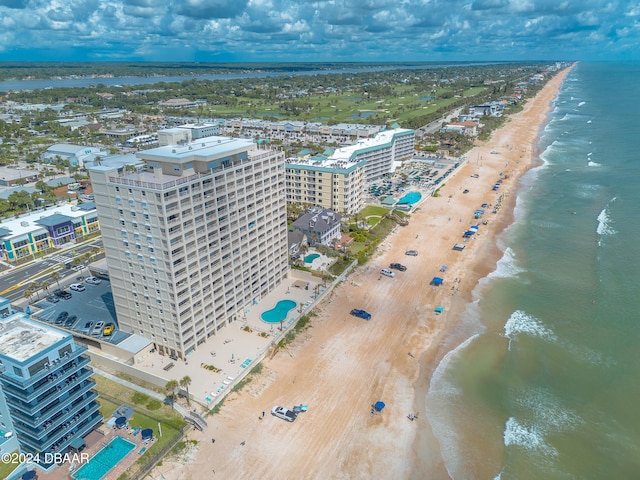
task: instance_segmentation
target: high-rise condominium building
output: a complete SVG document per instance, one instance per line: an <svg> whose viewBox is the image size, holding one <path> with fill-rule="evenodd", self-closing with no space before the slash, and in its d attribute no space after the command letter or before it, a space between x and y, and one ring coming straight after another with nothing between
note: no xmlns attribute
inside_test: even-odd
<svg viewBox="0 0 640 480"><path fill-rule="evenodd" d="M84 353L87 349L74 343L72 334L30 320L24 313L16 312L0 320L0 394L4 399L10 419L22 453L50 453L63 452L76 441L81 441L102 419L96 399L99 395L93 390L95 383L91 378L93 371L89 366L90 360ZM7 433L8 422L3 413L0 422Z"/></svg>
<svg viewBox="0 0 640 480"><path fill-rule="evenodd" d="M152 340L161 352L183 357L226 325L242 317L247 307L275 288L288 273L288 263L284 165L284 153L259 148L251 140L222 137L209 137L183 145L169 145L137 153L146 165L141 171L96 166L90 169L119 327L125 331L142 335Z"/></svg>

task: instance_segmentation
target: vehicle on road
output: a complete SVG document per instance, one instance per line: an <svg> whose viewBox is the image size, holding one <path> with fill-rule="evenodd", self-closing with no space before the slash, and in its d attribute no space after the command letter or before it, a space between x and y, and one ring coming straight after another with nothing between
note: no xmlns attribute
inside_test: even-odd
<svg viewBox="0 0 640 480"><path fill-rule="evenodd" d="M412 256L418 256L418 251L416 250L409 250L405 252L405 255Z"/></svg>
<svg viewBox="0 0 640 480"><path fill-rule="evenodd" d="M479 178L479 174L473 174L472 173L471 178Z"/></svg>
<svg viewBox="0 0 640 480"><path fill-rule="evenodd" d="M371 318L371 314L364 310L358 309L354 309L349 313L352 315L366 320L370 320Z"/></svg>
<svg viewBox="0 0 640 480"><path fill-rule="evenodd" d="M93 328L91 332L92 335L99 335L101 334L105 324L103 321L98 321Z"/></svg>
<svg viewBox="0 0 640 480"><path fill-rule="evenodd" d="M72 294L69 292L65 290L56 290L55 292L54 290L54 295L62 299L66 300L72 298Z"/></svg>
<svg viewBox="0 0 640 480"><path fill-rule="evenodd" d="M274 406L271 411L271 414L277 417L292 423L297 418L297 414L291 410L285 407L279 406Z"/></svg>
<svg viewBox="0 0 640 480"><path fill-rule="evenodd" d="M104 336L110 336L113 332L115 328L115 325L112 323L108 323L104 328L102 333L103 333Z"/></svg>
<svg viewBox="0 0 640 480"><path fill-rule="evenodd" d="M54 295L48 295L45 300L50 303L58 303L60 300L60 298Z"/></svg>
<svg viewBox="0 0 640 480"><path fill-rule="evenodd" d="M392 271L388 269L382 269L380 272L381 274L386 276L389 277L395 277L395 273Z"/></svg>
<svg viewBox="0 0 640 480"><path fill-rule="evenodd" d="M67 311L61 311L55 321L55 324L62 324L67 319L68 315L69 315Z"/></svg>
<svg viewBox="0 0 640 480"><path fill-rule="evenodd" d="M74 291L81 292L86 290L86 287L83 285L78 283L74 283L69 286L70 289Z"/></svg>
<svg viewBox="0 0 640 480"><path fill-rule="evenodd" d="M90 276L92 277L88 277L85 279L85 283L93 285L97 285L101 284L102 280L96 277L94 277Z"/></svg>
<svg viewBox="0 0 640 480"><path fill-rule="evenodd" d="M391 269L395 269L401 271L406 271L407 269L407 267L399 263L391 263L389 268Z"/></svg>

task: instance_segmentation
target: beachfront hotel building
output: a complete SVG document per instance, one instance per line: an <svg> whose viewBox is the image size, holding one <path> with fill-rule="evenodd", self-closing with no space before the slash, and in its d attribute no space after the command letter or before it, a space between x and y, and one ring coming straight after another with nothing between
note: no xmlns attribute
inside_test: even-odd
<svg viewBox="0 0 640 480"><path fill-rule="evenodd" d="M365 191L365 171L366 165L364 161L353 162L343 160L337 161L323 155L317 155L306 159L298 158L287 159L286 170L286 195L288 203L307 204L318 206L350 215L354 214L364 207Z"/></svg>
<svg viewBox="0 0 640 480"><path fill-rule="evenodd" d="M0 319L0 398L0 404L6 403L6 412L0 407L0 425L5 433L15 435L22 453L42 453L65 452L70 445L77 445L102 419L97 401L98 394L94 390L95 383L91 378L93 372L89 365L90 359L84 354L88 348L75 344L71 334L31 320L22 312L14 312Z"/></svg>
<svg viewBox="0 0 640 480"><path fill-rule="evenodd" d="M318 155L308 158L289 158L286 165L287 195L287 203L310 204L332 209L337 212L349 215L355 214L365 206L365 188L367 183L375 182L393 171L395 162L411 159L414 152L415 130L398 128L379 133L373 138L360 140L355 144L337 149L330 156Z"/></svg>
<svg viewBox="0 0 640 480"><path fill-rule="evenodd" d="M97 166L90 169L118 322L121 330L141 335L151 340L160 352L183 358L226 325L242 318L247 308L279 285L288 273L284 154L280 151L261 149L251 140L213 136L183 145L171 145L138 152L145 165L142 169L113 168Z"/></svg>

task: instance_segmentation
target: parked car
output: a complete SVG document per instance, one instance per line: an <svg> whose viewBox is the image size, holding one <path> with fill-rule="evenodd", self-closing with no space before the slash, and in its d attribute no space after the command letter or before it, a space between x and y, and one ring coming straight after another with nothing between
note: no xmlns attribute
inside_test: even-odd
<svg viewBox="0 0 640 480"><path fill-rule="evenodd" d="M479 178L479 174L473 174L472 173L471 178Z"/></svg>
<svg viewBox="0 0 640 480"><path fill-rule="evenodd" d="M50 303L58 303L60 300L60 298L54 295L48 295L45 300Z"/></svg>
<svg viewBox="0 0 640 480"><path fill-rule="evenodd" d="M72 298L72 294L69 292L65 290L56 290L54 293L54 295L62 299L66 300Z"/></svg>
<svg viewBox="0 0 640 480"><path fill-rule="evenodd" d="M389 268L391 269L395 269L401 271L406 271L407 269L407 267L399 263L391 263Z"/></svg>
<svg viewBox="0 0 640 480"><path fill-rule="evenodd" d="M75 315L71 315L66 319L64 323L65 327L73 327L73 326L76 322L78 319L79 318Z"/></svg>
<svg viewBox="0 0 640 480"><path fill-rule="evenodd" d="M115 328L115 325L112 323L108 323L104 328L102 334L105 336L110 336L113 332Z"/></svg>
<svg viewBox="0 0 640 480"><path fill-rule="evenodd" d="M358 309L354 309L349 313L352 315L366 320L370 320L371 318L371 314L364 310Z"/></svg>
<svg viewBox="0 0 640 480"><path fill-rule="evenodd" d="M89 321L90 322L86 322L84 326L81 330L83 332L88 333L90 332L92 327L93 327L93 322Z"/></svg>
<svg viewBox="0 0 640 480"><path fill-rule="evenodd" d="M92 335L99 335L102 333L105 323L102 321L98 321L94 326L91 332Z"/></svg>
<svg viewBox="0 0 640 480"><path fill-rule="evenodd" d="M390 277L395 277L395 273L392 271L388 269L383 269L379 272L383 275Z"/></svg>
<svg viewBox="0 0 640 480"><path fill-rule="evenodd" d="M297 414L291 410L290 410L285 407L279 406L274 406L271 411L272 415L292 423L297 418Z"/></svg>
<svg viewBox="0 0 640 480"><path fill-rule="evenodd" d="M98 285L101 284L102 280L96 277L90 276L92 277L88 277L85 279L85 283L94 285Z"/></svg>
<svg viewBox="0 0 640 480"><path fill-rule="evenodd" d="M75 283L69 286L70 289L74 291L81 292L86 290L86 288L83 284Z"/></svg>
<svg viewBox="0 0 640 480"><path fill-rule="evenodd" d="M61 324L67 319L68 315L69 315L67 311L61 311L55 321L55 324Z"/></svg>
<svg viewBox="0 0 640 480"><path fill-rule="evenodd" d="M468 189L464 189L462 193L465 194L469 193L469 190Z"/></svg>
<svg viewBox="0 0 640 480"><path fill-rule="evenodd" d="M412 256L418 256L418 251L414 250L409 250L405 252L405 255Z"/></svg>

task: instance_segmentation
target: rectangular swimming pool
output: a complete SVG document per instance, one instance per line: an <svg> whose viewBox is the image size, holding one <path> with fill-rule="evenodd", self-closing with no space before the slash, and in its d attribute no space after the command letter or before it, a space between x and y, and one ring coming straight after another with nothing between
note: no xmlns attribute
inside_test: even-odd
<svg viewBox="0 0 640 480"><path fill-rule="evenodd" d="M130 452L137 447L135 444L118 436L112 440L92 457L89 462L84 465L71 475L75 480L100 480L111 470Z"/></svg>

